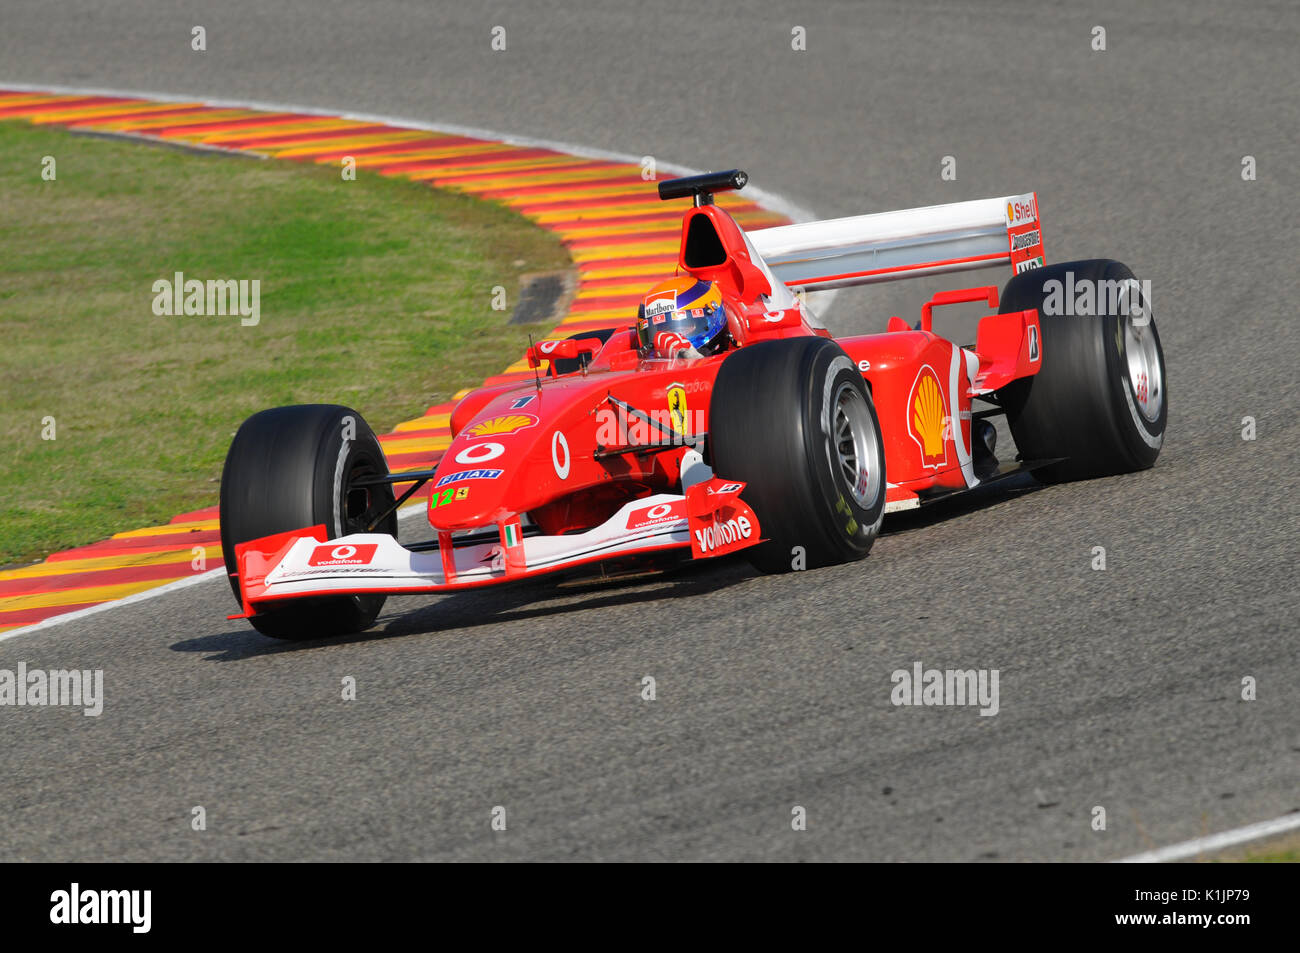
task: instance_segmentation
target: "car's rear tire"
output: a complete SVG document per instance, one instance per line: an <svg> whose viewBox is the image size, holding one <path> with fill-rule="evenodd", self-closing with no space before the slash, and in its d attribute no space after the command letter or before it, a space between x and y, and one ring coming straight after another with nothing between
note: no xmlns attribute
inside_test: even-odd
<svg viewBox="0 0 1300 953"><path fill-rule="evenodd" d="M591 361L594 355L588 354L582 354L575 358L552 358L548 375L553 377L578 372ZM585 332L581 332L569 335L563 340L579 340L591 338L598 338L603 344L620 329L616 328L608 328Z"/></svg>
<svg viewBox="0 0 1300 953"><path fill-rule="evenodd" d="M755 567L767 574L833 565L866 557L883 519L886 492L885 459L879 423L870 394L858 369L837 343L819 336L760 342L733 352L723 362L714 384L709 412L709 448L713 470L721 478L746 482L742 497L756 513L765 542L744 550Z"/></svg>
<svg viewBox="0 0 1300 953"><path fill-rule="evenodd" d="M353 488L351 483L364 477L383 476L388 472L384 454L371 428L357 412L339 405L294 405L263 411L248 418L238 430L226 457L220 491L220 527L225 564L237 599L235 545L261 537L324 523L329 539L365 530L373 520L394 504L391 486ZM249 620L264 635L286 639L305 639L359 632L372 625L387 597L366 595L289 601ZM374 531L397 536L396 513L388 515Z"/></svg>
<svg viewBox="0 0 1300 953"><path fill-rule="evenodd" d="M1031 270L1012 277L1001 294L1001 313L1037 308L1041 329L1041 368L1035 376L1008 385L1000 394L1010 429L1023 461L1065 458L1033 472L1037 478L1049 483L1125 473L1152 467L1162 447L1168 411L1164 357L1154 319L1131 269L1116 260L1081 260ZM1081 289L1086 281L1093 284L1091 314L1079 314L1070 288ZM1112 303L1104 282L1132 282L1130 296Z"/></svg>

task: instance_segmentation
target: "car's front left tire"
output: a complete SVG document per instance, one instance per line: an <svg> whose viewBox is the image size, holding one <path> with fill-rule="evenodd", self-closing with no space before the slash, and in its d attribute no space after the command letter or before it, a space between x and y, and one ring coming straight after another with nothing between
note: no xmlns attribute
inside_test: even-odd
<svg viewBox="0 0 1300 953"><path fill-rule="evenodd" d="M1132 472L1152 467L1163 445L1168 412L1167 379L1163 351L1150 303L1130 268L1115 260L1082 260L1029 270L1012 278L1001 293L1001 313L1037 308L1041 333L1041 367L1036 375L1011 383L1001 394L1011 432L1023 460L1058 460L1034 471L1036 478L1049 483Z"/></svg>

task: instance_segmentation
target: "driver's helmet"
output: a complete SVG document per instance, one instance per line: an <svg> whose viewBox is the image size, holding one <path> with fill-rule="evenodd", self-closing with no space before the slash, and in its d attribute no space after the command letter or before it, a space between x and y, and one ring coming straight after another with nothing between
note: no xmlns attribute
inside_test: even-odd
<svg viewBox="0 0 1300 953"><path fill-rule="evenodd" d="M678 276L655 285L644 297L637 323L638 338L644 352L653 351L658 357L674 357L684 354L688 357L705 356L721 351L727 342L727 311L717 284L687 276Z"/></svg>

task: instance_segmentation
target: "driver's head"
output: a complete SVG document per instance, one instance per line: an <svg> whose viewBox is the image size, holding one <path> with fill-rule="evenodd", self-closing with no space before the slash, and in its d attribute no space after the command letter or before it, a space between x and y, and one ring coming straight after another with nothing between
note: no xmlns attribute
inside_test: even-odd
<svg viewBox="0 0 1300 953"><path fill-rule="evenodd" d="M688 276L681 276L667 280L653 287L644 297L637 324L638 338L643 349L652 350L658 357L705 356L721 351L727 340L727 311L717 284Z"/></svg>

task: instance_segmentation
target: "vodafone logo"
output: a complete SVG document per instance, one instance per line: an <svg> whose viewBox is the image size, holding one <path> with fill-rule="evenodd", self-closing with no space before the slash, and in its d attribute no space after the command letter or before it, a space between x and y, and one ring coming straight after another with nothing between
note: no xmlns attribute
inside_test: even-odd
<svg viewBox="0 0 1300 953"><path fill-rule="evenodd" d="M781 311L771 311L769 312L765 312L763 316L765 322L772 323L779 323L785 318L785 313Z"/></svg>
<svg viewBox="0 0 1300 953"><path fill-rule="evenodd" d="M538 343L537 347L540 352L544 354L548 354L552 352L560 342L556 340L547 340Z"/></svg>
<svg viewBox="0 0 1300 953"><path fill-rule="evenodd" d="M671 503L663 503L635 510L628 515L627 530L638 530L658 525L678 522L686 518L685 501L678 501Z"/></svg>
<svg viewBox="0 0 1300 953"><path fill-rule="evenodd" d="M562 432L556 431L553 435L551 447L553 466L557 477L561 480L567 480L571 465L571 458L567 440Z"/></svg>
<svg viewBox="0 0 1300 953"><path fill-rule="evenodd" d="M715 521L712 526L695 530L696 545L705 554L748 538L752 535L752 527L747 517L740 515L722 522Z"/></svg>
<svg viewBox="0 0 1300 953"><path fill-rule="evenodd" d="M503 444L495 442L487 442L464 448L457 453L454 459L458 464L471 465L492 460L502 455L506 451Z"/></svg>
<svg viewBox="0 0 1300 953"><path fill-rule="evenodd" d="M311 566L345 566L368 565L372 560L377 549L377 544L341 544L316 546L307 562Z"/></svg>

